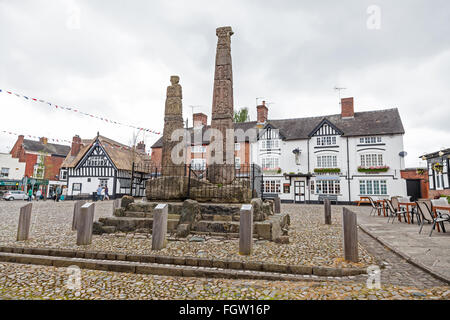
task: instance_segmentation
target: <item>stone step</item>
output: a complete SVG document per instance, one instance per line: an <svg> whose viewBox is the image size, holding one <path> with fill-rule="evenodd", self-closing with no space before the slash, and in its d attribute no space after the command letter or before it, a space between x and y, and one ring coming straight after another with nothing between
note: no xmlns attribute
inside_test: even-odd
<svg viewBox="0 0 450 320"><path fill-rule="evenodd" d="M145 212L129 211L125 211L122 217L127 217L134 218L132 217L139 218L153 218L153 212ZM168 214L168 219L179 219L181 215L177 214Z"/></svg>
<svg viewBox="0 0 450 320"><path fill-rule="evenodd" d="M235 221L215 221L205 220L201 220L196 223L196 226L194 230L194 231L203 232L226 233L239 233L239 227L240 223Z"/></svg>
<svg viewBox="0 0 450 320"><path fill-rule="evenodd" d="M234 270L220 268L165 264L132 262L126 261L114 261L79 258L73 258L53 256L10 253L0 252L0 262L41 265L59 267L68 267L74 265L84 269L98 270L116 272L170 276L194 277L213 278L244 279L253 279L279 281L333 281L348 280L355 277L337 277L289 274L266 271Z"/></svg>
<svg viewBox="0 0 450 320"><path fill-rule="evenodd" d="M115 231L126 232L130 232L135 231L138 229L145 229L143 228L151 229L153 224L153 218L126 217L105 217L103 218L99 218L99 222L103 224L104 227L115 227ZM167 226L167 232L175 232L178 226L179 218L175 219L168 219Z"/></svg>

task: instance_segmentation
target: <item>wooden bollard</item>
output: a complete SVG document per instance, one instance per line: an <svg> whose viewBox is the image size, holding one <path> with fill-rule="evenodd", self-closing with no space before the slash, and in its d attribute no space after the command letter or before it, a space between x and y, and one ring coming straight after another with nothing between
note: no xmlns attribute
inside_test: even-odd
<svg viewBox="0 0 450 320"><path fill-rule="evenodd" d="M330 199L324 199L324 208L325 224L331 225L331 203Z"/></svg>
<svg viewBox="0 0 450 320"><path fill-rule="evenodd" d="M253 237L253 209L252 205L248 204L243 204L240 210L240 215L239 238L239 254L244 255L250 255L252 251Z"/></svg>
<svg viewBox="0 0 450 320"><path fill-rule="evenodd" d="M31 220L32 204L30 203L20 208L20 212L19 219L17 237L17 241L21 241L28 240L29 238L29 233L31 224Z"/></svg>
<svg viewBox="0 0 450 320"><path fill-rule="evenodd" d="M280 213L281 211L281 201L279 197L280 196L276 196L274 199L274 213Z"/></svg>
<svg viewBox="0 0 450 320"><path fill-rule="evenodd" d="M72 228L73 231L77 230L77 225L80 213L81 207L87 202L84 200L79 200L75 202L74 207L73 215Z"/></svg>
<svg viewBox="0 0 450 320"><path fill-rule="evenodd" d="M159 250L163 249L166 245L167 224L168 216L168 204L158 204L154 210L153 216L152 237L152 250Z"/></svg>
<svg viewBox="0 0 450 320"><path fill-rule="evenodd" d="M81 208L77 224L77 245L88 245L92 243L93 219L94 221L95 203L85 203Z"/></svg>
<svg viewBox="0 0 450 320"><path fill-rule="evenodd" d="M355 213L346 208L343 208L343 239L344 259L353 262L358 262L358 246L357 223L357 218Z"/></svg>

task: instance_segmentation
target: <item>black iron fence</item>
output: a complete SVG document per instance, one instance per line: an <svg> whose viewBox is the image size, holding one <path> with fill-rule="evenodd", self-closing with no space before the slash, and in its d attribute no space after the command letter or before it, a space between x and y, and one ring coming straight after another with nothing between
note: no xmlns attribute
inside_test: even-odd
<svg viewBox="0 0 450 320"><path fill-rule="evenodd" d="M147 164L133 164L131 176L131 182L130 195L135 196L141 196L144 187L147 198L151 200L175 200L194 199L200 201L227 202L248 202L253 198L261 198L263 194L263 174L260 166L255 164L233 165L220 165L216 164L208 165L202 165L194 164L184 165L158 166Z"/></svg>

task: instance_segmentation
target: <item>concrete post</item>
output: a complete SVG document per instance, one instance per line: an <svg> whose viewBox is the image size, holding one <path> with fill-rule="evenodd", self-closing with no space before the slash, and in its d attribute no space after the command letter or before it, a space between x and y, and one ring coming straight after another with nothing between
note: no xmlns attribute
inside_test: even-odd
<svg viewBox="0 0 450 320"><path fill-rule="evenodd" d="M324 208L325 224L331 225L331 203L330 199L324 199Z"/></svg>
<svg viewBox="0 0 450 320"><path fill-rule="evenodd" d="M31 222L32 202L20 208L20 212L19 219L17 237L17 241L21 241L28 240L29 238L29 234Z"/></svg>
<svg viewBox="0 0 450 320"><path fill-rule="evenodd" d="M119 199L114 199L113 204L113 212L112 212L114 216L114 214L116 209L120 208L121 206L121 199L117 198Z"/></svg>
<svg viewBox="0 0 450 320"><path fill-rule="evenodd" d="M167 224L168 216L168 204L158 204L154 210L153 216L152 239L152 250L158 250L163 249L166 245Z"/></svg>
<svg viewBox="0 0 450 320"><path fill-rule="evenodd" d="M240 213L239 239L239 254L244 255L250 255L252 250L253 238L253 209L252 205L248 204L244 204L241 208Z"/></svg>
<svg viewBox="0 0 450 320"><path fill-rule="evenodd" d="M274 198L274 212L275 214L280 213L281 213L281 201L278 195Z"/></svg>
<svg viewBox="0 0 450 320"><path fill-rule="evenodd" d="M75 202L74 207L73 216L72 227L72 231L74 231L77 229L77 225L80 213L81 207L87 202L84 200L79 200Z"/></svg>
<svg viewBox="0 0 450 320"><path fill-rule="evenodd" d="M343 239L344 259L353 262L358 262L358 246L357 223L357 218L355 213L346 208L343 208Z"/></svg>
<svg viewBox="0 0 450 320"><path fill-rule="evenodd" d="M81 208L77 224L77 245L88 245L92 243L92 236L93 224L95 208L95 203L85 203Z"/></svg>

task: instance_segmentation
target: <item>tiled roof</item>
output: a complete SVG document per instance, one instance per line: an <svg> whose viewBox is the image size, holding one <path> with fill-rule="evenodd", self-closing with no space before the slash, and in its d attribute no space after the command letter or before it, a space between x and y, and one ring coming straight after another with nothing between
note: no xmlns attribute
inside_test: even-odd
<svg viewBox="0 0 450 320"><path fill-rule="evenodd" d="M71 148L70 146L57 144L49 143L44 144L44 142L25 139L23 141L23 146L25 150L25 151L34 152L45 153L45 154L61 156L66 157L69 152Z"/></svg>
<svg viewBox="0 0 450 320"><path fill-rule="evenodd" d="M287 140L293 140L308 139L311 132L325 119L326 119L343 132L343 136L361 136L374 135L401 134L405 133L398 109L390 109L361 112L356 112L353 118L342 118L340 114L313 117L273 120L269 120L266 122L279 130L281 135ZM245 131L256 126L257 121L250 121L252 122L234 123L235 129L241 129ZM162 137L152 145L152 149L162 147ZM208 137L204 137L203 144L209 144ZM206 126L203 130L210 128L210 126ZM189 129L192 135L192 128Z"/></svg>

